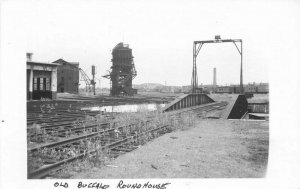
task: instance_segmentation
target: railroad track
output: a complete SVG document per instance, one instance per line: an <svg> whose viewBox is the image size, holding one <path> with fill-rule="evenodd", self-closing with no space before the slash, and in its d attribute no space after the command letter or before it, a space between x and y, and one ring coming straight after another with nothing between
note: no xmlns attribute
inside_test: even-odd
<svg viewBox="0 0 300 189"><path fill-rule="evenodd" d="M83 117L88 115L93 116L94 116L100 113L98 112L81 111L79 110L74 112L65 110L66 111L56 112L57 111L48 112L46 111L42 113L43 112L32 112L28 113L27 119L31 119L45 117L57 116L58 117L67 117L78 116Z"/></svg>
<svg viewBox="0 0 300 189"><path fill-rule="evenodd" d="M70 119L70 121L62 120L54 120L52 123L46 120L44 121L38 122L36 121L32 123L28 123L27 132L28 139L33 142L32 138L41 137L46 135L55 137L59 136L60 137L66 137L63 135L78 135L79 133L83 133L86 131L90 131L94 132L99 130L100 129L104 129L109 126L116 123L117 122L113 121L114 117L110 116L106 116L105 118L104 116L104 121L99 123L96 119L87 120L76 118ZM38 132L36 129L33 125L33 123L40 124L38 126Z"/></svg>
<svg viewBox="0 0 300 189"><path fill-rule="evenodd" d="M86 116L82 117L74 116L76 117L65 117L61 119L55 116L42 119L43 118L32 120L27 122L27 137L29 141L41 143L42 142L53 141L70 136L71 136L98 131L98 130L107 128L109 125L113 124L112 121L114 117L110 114L103 115L103 119L108 121L100 123L94 118L90 120L85 120ZM35 122L36 126L33 125Z"/></svg>
<svg viewBox="0 0 300 189"><path fill-rule="evenodd" d="M34 152L40 150L38 149L47 148L52 148L70 144L77 142L83 139L88 139L93 137L97 137L99 135L107 134L115 131L116 129L116 127L110 127L111 123L102 123L102 124L99 125L102 126L101 128L100 126L101 131L98 131L86 134L81 135L76 137L68 138L58 142L48 143L43 145L39 145L38 147L31 148L27 151ZM95 127L99 127L98 123L97 125L93 125L84 127L85 128L90 129ZM126 127L130 127L134 125L135 124L130 124L130 125L118 127L117 129L122 129ZM70 128L75 131L77 130L81 130L84 128L82 127L80 128Z"/></svg>
<svg viewBox="0 0 300 189"><path fill-rule="evenodd" d="M44 134L45 134L52 136L53 132L57 138L57 136L62 137L66 137L67 133L69 135L77 135L83 133L85 132L83 131L90 131L94 132L99 130L100 129L104 129L108 126L109 126L111 122L107 122L98 124L97 125L95 120L89 121L88 125L86 125L80 126L86 122L78 120L72 120L71 118L71 121L58 121L54 120L51 125L47 125L43 124L39 129L44 130ZM197 114L200 118L202 115L203 117L202 112L207 112L212 111L216 109L219 109L227 104L226 102L222 102L220 103L215 103L201 106L201 112ZM179 114L183 113L187 111L191 111L198 110L199 106L194 108L184 109L183 110L175 111L174 110L175 114ZM44 135L35 133L30 136L29 135L29 139L38 137ZM44 121L44 123L49 123L46 121ZM28 128L29 132L30 128ZM149 119L151 119L150 116Z"/></svg>
<svg viewBox="0 0 300 189"><path fill-rule="evenodd" d="M56 125L54 129L53 130L52 126L41 128L42 130L43 128L43 133L29 134L28 136L28 140L30 140L32 142L36 142L40 140L36 138L41 138L45 136L46 135L48 135L48 137L52 137L65 138L69 136L79 135L80 134L85 133L89 133L96 132L100 130L103 130L110 127L111 123L109 122L105 122L107 123L99 123L90 125L86 125L77 127L72 126L68 124L61 129L57 129ZM46 140L41 140L42 142L46 142Z"/></svg>
<svg viewBox="0 0 300 189"><path fill-rule="evenodd" d="M51 113L47 113L33 114L35 115L30 114L28 115L27 120L27 125L29 126L35 123L38 124L44 123L42 124L45 125L53 125L58 124L56 125L68 123L69 122L70 124L74 122L74 121L78 122L79 121L85 120L87 116L89 116L93 117L99 114L99 112L93 112L93 114L86 114L82 113L72 114L65 114L67 115L62 114L58 114L54 113L50 114ZM114 114L110 113L105 113L100 115L107 119L112 119L114 118Z"/></svg>
<svg viewBox="0 0 300 189"><path fill-rule="evenodd" d="M74 149L77 153L72 155L66 156L67 158L56 160L50 160L51 164L49 165L43 165L35 169L28 172L28 178L42 178L58 170L62 169L64 164L89 156L94 156L98 150L99 151L106 149L115 157L116 157L120 154L128 152L136 149L137 143L134 142L135 140L148 133L149 134L158 133L163 134L171 131L171 125L158 126L155 128L150 129L146 131L137 129L140 123L132 124L125 126L117 127L118 126L109 122L105 123L101 123L103 127L99 127L99 124L93 124L89 126L82 127L76 128L67 128L60 131L61 133L65 133L70 130L74 132L89 129L98 128L93 132L70 138L60 141L38 146L34 148L28 149L29 154L34 154L38 156L39 152L45 149L53 149L59 152L65 148L65 147ZM164 113L169 115L171 119L177 119L180 114L191 111L198 112L198 116L202 116L201 112L205 111L207 112L223 108L228 104L224 102L216 103L208 104L198 107L185 109L177 111ZM101 147L92 150L87 148L86 144L91 143L93 144L98 143ZM151 118L149 120L144 122L143 124L150 122ZM51 126L46 126L46 128L51 130ZM67 122L65 126L69 126ZM56 126L52 125L53 129Z"/></svg>
<svg viewBox="0 0 300 189"><path fill-rule="evenodd" d="M133 141L144 135L148 134L152 134L155 132L160 132L158 133L163 134L169 131L168 127L170 126L168 125L164 125L159 127L142 132L138 134L134 134L121 139L116 141L110 142L102 146L95 149L82 152L79 154L73 157L68 158L50 165L42 167L28 173L28 178L33 179L43 178L44 177L52 173L64 168L63 165L88 156L95 156L98 151L109 150L113 150L114 152L123 151L128 152L133 150L137 148L137 144ZM77 141L77 139L72 141L72 139L67 142L60 142L61 146L62 145L70 144L72 142ZM52 143L47 147L54 147ZM114 153L114 157L118 156L118 153ZM110 129L110 133L114 131L114 129ZM91 134L95 136L99 133L97 133ZM125 145L128 144L133 144L129 146ZM82 136L82 138L88 137L86 136ZM31 151L34 150L38 150L36 149L31 149ZM54 145L57 147L57 144Z"/></svg>

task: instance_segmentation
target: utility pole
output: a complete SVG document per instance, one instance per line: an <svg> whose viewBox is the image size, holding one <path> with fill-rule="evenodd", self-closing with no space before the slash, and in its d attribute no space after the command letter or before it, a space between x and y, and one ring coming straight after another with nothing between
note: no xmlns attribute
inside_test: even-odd
<svg viewBox="0 0 300 189"><path fill-rule="evenodd" d="M96 66L92 65L92 78L93 76L91 83L93 85L93 89L94 95L96 95L95 90L95 83L96 85L95 78L95 67Z"/></svg>

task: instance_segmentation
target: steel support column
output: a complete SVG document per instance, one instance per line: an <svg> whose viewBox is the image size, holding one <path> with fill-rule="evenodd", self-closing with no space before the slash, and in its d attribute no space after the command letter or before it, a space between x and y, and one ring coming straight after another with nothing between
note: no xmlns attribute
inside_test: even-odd
<svg viewBox="0 0 300 189"><path fill-rule="evenodd" d="M57 87L57 69L53 69L55 70L52 70L51 75L51 95L52 99L56 99Z"/></svg>
<svg viewBox="0 0 300 189"><path fill-rule="evenodd" d="M238 51L241 56L241 60L240 73L240 94L243 94L244 93L243 82L243 51L242 44L242 40L239 41L241 45L240 44L240 48L237 47L239 46L237 46L235 41L233 41L233 42L236 47Z"/></svg>
<svg viewBox="0 0 300 189"><path fill-rule="evenodd" d="M242 45L242 39L241 42L241 49L240 53L241 57L241 61L240 74L240 88L241 92L239 93L244 94L243 81L243 52L242 48L243 50Z"/></svg>
<svg viewBox="0 0 300 189"><path fill-rule="evenodd" d="M29 99L32 100L33 88L33 68L30 69L29 78Z"/></svg>

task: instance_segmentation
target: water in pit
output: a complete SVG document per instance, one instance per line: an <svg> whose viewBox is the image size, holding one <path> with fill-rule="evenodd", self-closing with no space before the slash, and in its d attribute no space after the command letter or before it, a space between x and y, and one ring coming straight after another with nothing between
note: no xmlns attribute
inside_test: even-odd
<svg viewBox="0 0 300 189"><path fill-rule="evenodd" d="M160 108L166 107L165 106L165 104L128 104L130 105L125 105L107 106L101 106L103 107L97 106L91 107L81 108L81 110L98 111L109 112L133 112L154 111Z"/></svg>

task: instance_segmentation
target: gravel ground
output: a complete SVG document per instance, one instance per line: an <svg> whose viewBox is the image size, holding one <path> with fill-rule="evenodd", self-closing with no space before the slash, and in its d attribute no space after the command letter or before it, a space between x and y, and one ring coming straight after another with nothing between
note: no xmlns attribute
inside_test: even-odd
<svg viewBox="0 0 300 189"><path fill-rule="evenodd" d="M269 134L268 122L231 120L200 120L195 127L188 129L166 134L129 153L123 155L114 160L105 163L107 164L99 168L94 168L86 172L76 173L72 178L88 179L105 178L257 178L264 177L266 172L268 156Z"/></svg>

